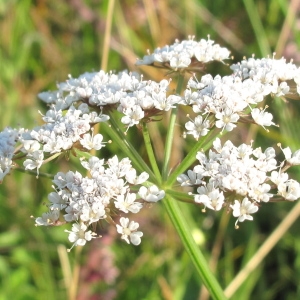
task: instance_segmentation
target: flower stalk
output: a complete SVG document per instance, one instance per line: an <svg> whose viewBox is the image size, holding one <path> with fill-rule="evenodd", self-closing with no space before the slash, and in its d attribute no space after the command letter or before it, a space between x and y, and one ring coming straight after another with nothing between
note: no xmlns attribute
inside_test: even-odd
<svg viewBox="0 0 300 300"><path fill-rule="evenodd" d="M163 202L167 211L176 230L179 235L182 242L193 263L193 264L199 275L201 280L208 290L213 298L218 300L227 299L224 294L222 289L214 276L211 272L209 268L205 258L200 249L195 242L191 234L191 231L183 216L181 211L176 200L170 196L167 195Z"/></svg>

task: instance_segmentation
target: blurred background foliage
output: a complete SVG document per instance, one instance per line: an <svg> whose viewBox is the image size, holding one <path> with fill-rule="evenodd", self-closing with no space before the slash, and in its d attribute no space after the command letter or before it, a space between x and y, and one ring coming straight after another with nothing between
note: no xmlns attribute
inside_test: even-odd
<svg viewBox="0 0 300 300"><path fill-rule="evenodd" d="M37 100L37 93L54 88L56 83L65 80L69 73L76 77L85 72L97 71L101 68L104 47L109 47L107 70L119 70L143 71L145 77L157 80L164 78L165 74L144 66L138 70L134 65L137 57L142 57L148 49L173 43L176 38L185 39L189 35L195 35L197 40L209 36L218 43L229 48L236 61L255 53L257 58L275 53L278 58L284 56L300 65L299 45L300 37L299 1L271 0L215 1L187 0L183 1L167 0L115 0L109 45L105 45L104 33L106 29L109 1L93 0L21 0L0 0L0 117L1 129L7 126L32 128L41 122L38 110L45 111L45 106ZM136 248L119 240L113 228L103 228L103 238L94 240L82 249L74 248L70 254L66 254L66 248L70 246L62 227L42 228L35 227L31 215L38 216L46 210L47 195L51 190L51 180L43 178L30 177L18 172L12 172L0 187L0 300L11 299L109 299L199 299L204 300L209 298L203 290L193 266L161 204L146 209L137 219L144 233L142 244ZM182 212L188 220L195 239L206 255L221 285L225 288L293 207L294 203L270 203L262 206L252 222L242 223L239 230L234 230L234 220L225 213L201 212L201 207L182 205ZM300 253L299 223L298 219L268 254L261 264L247 278L231 299L300 299ZM269 103L281 127L267 132L256 128L242 127L231 137L239 143L255 139L255 145L265 148L281 142L283 146L290 145L294 150L300 148L299 135L299 101L284 102L278 98ZM155 124L150 128L158 157L164 147L162 139L166 124L161 125ZM59 170L68 171L68 165L62 160L44 167L43 171L54 174ZM178 138L173 160L178 162L187 148ZM230 72L218 64L210 67L213 74ZM136 148L143 152L141 144L136 137ZM117 150L113 144L104 154ZM300 173L296 169L293 174L299 181ZM140 135L137 130L133 131L132 136Z"/></svg>

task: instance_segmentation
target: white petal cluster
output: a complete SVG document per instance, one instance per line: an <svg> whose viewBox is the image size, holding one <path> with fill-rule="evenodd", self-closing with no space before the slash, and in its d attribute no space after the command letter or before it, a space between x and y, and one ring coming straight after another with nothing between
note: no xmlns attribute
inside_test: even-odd
<svg viewBox="0 0 300 300"><path fill-rule="evenodd" d="M26 156L29 157L29 158L24 161L23 164L25 168L25 170L32 170L37 169L37 174L39 173L39 169L41 166L44 160L44 155L43 151L39 150L38 150L31 153Z"/></svg>
<svg viewBox="0 0 300 300"><path fill-rule="evenodd" d="M70 249L67 250L69 251L75 246L83 246L87 243L86 242L91 240L91 239L96 237L96 233L95 233L90 230L87 231L87 227L86 225L82 223L83 224L73 224L72 227L72 231L64 230L69 233L69 241L74 243Z"/></svg>
<svg viewBox="0 0 300 300"><path fill-rule="evenodd" d="M300 94L300 69L291 62L287 63L285 59L266 58L258 59L251 57L231 66L232 74L225 76L205 74L198 80L194 74L189 80L185 89L181 95L175 94L170 87L171 81L165 79L158 82L143 79L142 75L125 71L118 73L100 71L82 74L77 79L70 76L66 81L57 84L57 90L38 94L39 98L48 105L48 110L42 117L43 124L31 130L7 128L0 133L0 183L10 171L16 159L22 159L25 170L37 170L37 175L41 166L57 157L62 153L83 155L80 160L88 175L84 177L79 171L58 172L53 179L54 191L48 195L49 211L36 218L36 225L55 226L71 222L72 230L67 230L72 247L85 245L89 241L97 237L96 224L104 222L113 224L123 240L129 244L140 245L143 234L139 229L139 224L126 216L130 214L138 214L144 207L157 202L165 197L165 191L147 181L150 175L145 172L138 174L127 157L119 160L117 155L105 161L82 151L101 150L105 145L102 134L93 132L95 124L108 121L111 117L112 131L120 122L126 130L139 124L157 120L163 113L181 105L190 107L194 116L185 125L183 136L192 135L197 141L208 134L213 127L218 128L218 132L235 130L238 122L255 123L264 128L268 126L277 125L273 121L273 115L260 105L268 95L280 97L289 96L295 93ZM279 200L295 201L300 198L300 184L286 173L289 167L300 164L300 149L293 153L289 147L282 149L285 159L282 163L277 162L274 148L270 147L264 150L244 144L236 147L229 140L222 145L220 139L216 139L208 153L198 152L196 156L198 163L192 170L178 176L177 180L182 187L195 188L194 202L214 211L219 211L224 208L232 212L237 224L246 220L253 220L252 214L257 212L261 203ZM184 75L202 71L206 63L228 59L231 52L208 38L197 41L192 36L188 40L180 41L176 40L174 44L157 49L137 61L136 65L147 65L168 70L168 75L177 72L182 77L183 82L178 82L178 90L184 81ZM185 168L188 160L182 160ZM119 118L119 122L114 122L115 118ZM22 144L17 148L17 142ZM207 140L203 139L203 146Z"/></svg>
<svg viewBox="0 0 300 300"><path fill-rule="evenodd" d="M57 210L53 210L42 214L42 216L37 218L36 217L35 223L36 221L36 225L41 226L47 226L56 224L59 218L59 211Z"/></svg>
<svg viewBox="0 0 300 300"><path fill-rule="evenodd" d="M264 96L263 86L260 82L256 82L251 79L242 80L242 78L234 75L222 77L218 75L213 78L210 74L207 74L202 77L199 82L194 76L189 80L187 89L185 91L180 104L191 106L194 112L201 115L196 117L194 121L190 121L185 124L187 131L186 133L192 135L197 139L207 134L209 127L214 125L222 130L232 131L235 127L241 115L245 115L246 110L250 108L250 103L253 107L263 100ZM265 122L264 125L267 126L275 124L271 122Z"/></svg>
<svg viewBox="0 0 300 300"><path fill-rule="evenodd" d="M253 220L253 217L250 215L258 211L258 206L253 203L246 197L241 202L237 200L235 200L233 205L230 205L230 206L233 211L233 216L238 218L236 222L236 227L238 228L237 224L238 222L242 222L246 220Z"/></svg>
<svg viewBox="0 0 300 300"><path fill-rule="evenodd" d="M272 121L274 116L264 108L257 108L257 105L268 95L280 97L285 96L291 96L296 93L296 89L292 86L297 84L297 93L300 91L300 70L296 65L291 62L287 63L285 59L266 58L260 59L256 59L252 57L237 64L233 64L230 68L234 71L232 75L222 77L218 75L213 78L210 74L202 76L200 81L193 77L189 80L187 88L184 92L180 104L191 106L196 114L202 115L202 119L197 119L187 122L185 126L187 130L186 134L191 134L197 139L207 134L209 129L214 126L222 130L231 131L235 128L238 121L243 118L242 122L254 122L264 128L276 124ZM206 119L206 124L201 122Z"/></svg>
<svg viewBox="0 0 300 300"><path fill-rule="evenodd" d="M131 161L127 158L120 160L115 156L110 159L105 163L103 159L92 156L88 161L84 160L82 162L83 167L89 171L91 177L84 177L78 172L74 172L70 171L66 173L59 172L54 178L55 192L50 193L48 197L50 203L49 207L51 211L36 219L36 224L46 226L51 225L55 225L59 220L60 215L63 215L64 222L68 222L75 223L69 233L69 240L74 243L73 246L82 245L97 235L88 229L91 225L105 219L109 220L118 214L138 213L143 207L145 201L155 202L163 198L165 194L164 191L159 190L156 186L144 187L145 193L142 192L142 186L138 192L134 192L138 186L145 182L149 176L145 171L139 176L131 164ZM138 223L134 222L128 223L127 218L121 218L120 222L123 227L117 226L117 230L126 242L130 241L135 245L139 244L142 233L134 231L138 227Z"/></svg>
<svg viewBox="0 0 300 300"><path fill-rule="evenodd" d="M143 200L144 199L147 202L156 202L164 198L165 194L166 193L162 190L159 190L159 188L157 186L153 185L148 188L147 188L144 186L142 186L139 190L139 194Z"/></svg>
<svg viewBox="0 0 300 300"><path fill-rule="evenodd" d="M158 48L154 50L154 53L144 56L142 60L138 60L136 64L139 65L158 65L176 70L191 67L196 63L207 63L214 60L218 61L222 61L229 58L230 52L227 48L222 47L218 44L214 44L214 41L207 39L208 40L202 39L198 42L194 40L194 37L189 37L189 39L181 41L176 40L174 44L166 46L162 48Z"/></svg>
<svg viewBox="0 0 300 300"><path fill-rule="evenodd" d="M294 201L300 198L300 184L296 181L292 179L290 179L284 182L280 182L278 186L278 194L282 196L284 198L289 201Z"/></svg>
<svg viewBox="0 0 300 300"><path fill-rule="evenodd" d="M205 136L208 132L209 130L210 124L208 120L203 120L203 117L199 115L199 116L196 117L195 120L190 121L185 124L185 128L187 129L187 134L192 134L197 141L201 136Z"/></svg>
<svg viewBox="0 0 300 300"><path fill-rule="evenodd" d="M280 196L286 200L293 201L300 197L300 184L296 181L292 179L288 179L288 173L274 171L284 166L277 164L275 157L275 150L271 147L262 152L261 148L253 149L251 145L242 144L236 148L229 140L222 147L220 139L216 139L213 145L215 151L209 150L208 157L202 152L198 152L196 157L199 162L192 170L189 170L187 175L183 174L177 177L178 182L183 186L193 186L197 187L197 194L194 195L194 202L203 204L206 207L216 211L228 206L233 209L233 215L238 218L239 223L245 220L252 220L251 214L258 210L257 203L264 202L268 202L271 198ZM234 198L234 204L231 204L233 200Z"/></svg>
<svg viewBox="0 0 300 300"><path fill-rule="evenodd" d="M291 149L288 147L287 147L283 149L282 150L285 156L286 161L291 165L300 165L300 150L295 151L292 155L292 153Z"/></svg>
<svg viewBox="0 0 300 300"><path fill-rule="evenodd" d="M256 82L260 82L263 86L264 94L266 95L271 94L275 95L279 97L285 95L289 93L290 89L286 81L291 80L295 78L296 83L298 77L299 71L295 64L291 62L287 63L284 58L278 59L272 58L268 58L256 59L253 57L246 59L242 60L240 63L231 65L231 69L235 72L233 73L236 74L244 79L250 78Z"/></svg>
<svg viewBox="0 0 300 300"><path fill-rule="evenodd" d="M123 115L120 121L128 127L139 124L142 119L154 116L164 111L168 111L182 99L178 96L167 94L170 81L164 79L158 83L150 80L146 81L142 80L142 77L137 74L129 73L124 71L117 74L101 71L92 73L85 73L76 78L70 78L64 83L58 84L59 91L53 92L46 92L39 94L40 99L47 103L54 104L57 111L69 108L77 102L85 102L89 107L85 109L91 110L97 108L102 110L115 108ZM96 117L104 121L109 119L108 115L103 114ZM51 120L56 119L56 112L50 112ZM98 121L94 119L94 124Z"/></svg>
<svg viewBox="0 0 300 300"><path fill-rule="evenodd" d="M7 127L1 132L0 133L0 183L1 183L3 179L10 171L13 165L13 161L12 159L14 154L15 148L15 146L18 141L20 137L20 130L18 130Z"/></svg>
<svg viewBox="0 0 300 300"><path fill-rule="evenodd" d="M42 146L42 152L53 153L58 153L72 148L74 144L80 142L84 148L88 150L95 149L97 150L103 147L102 140L103 138L101 134L95 136L91 136L90 131L92 130L92 126L95 122L93 113L86 113L87 109L87 105L82 105L77 109L72 105L65 114L62 110L56 111L55 107L50 109L43 118L45 124L39 127L34 128L30 133L25 134L23 144L24 142L23 152L32 155L33 146L25 146L37 142ZM35 150L38 151L39 147Z"/></svg>
<svg viewBox="0 0 300 300"><path fill-rule="evenodd" d="M137 229L139 226L139 224L133 221L131 221L127 218L122 217L121 219L120 217L120 225L117 224L117 232L121 234L121 238L125 240L129 245L130 243L130 242L134 245L139 245L141 242L141 238L143 235L143 233L139 231L137 231Z"/></svg>

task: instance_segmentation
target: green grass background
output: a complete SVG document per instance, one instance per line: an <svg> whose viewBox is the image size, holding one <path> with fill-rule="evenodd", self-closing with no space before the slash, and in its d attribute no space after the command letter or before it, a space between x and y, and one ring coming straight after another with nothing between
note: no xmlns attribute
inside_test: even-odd
<svg viewBox="0 0 300 300"><path fill-rule="evenodd" d="M255 53L257 58L275 53L277 57L293 58L296 64L300 65L300 20L295 17L300 9L298 1L273 0L213 1L188 0L182 1L133 0L115 1L109 46L104 44L104 34L107 22L108 1L94 0L35 0L0 0L0 119L1 129L7 126L31 128L41 122L38 110L45 111L45 106L35 97L39 92L55 88L55 84L66 79L69 73L75 77L85 72L98 71L101 67L104 47L109 47L107 70L138 70L134 65L137 57L142 57L147 50L173 43L176 38L184 39L189 35L195 35L197 40L209 36L218 43L229 48L236 61ZM143 299L147 300L160 299L170 300L175 299L209 299L201 289L201 284L162 205L158 204L144 211L138 219L144 234L141 246L135 247L121 242L112 229L103 229L103 238L95 240L80 251L75 249L65 256L65 248L70 246L62 227L43 228L35 227L30 215L38 216L46 210L47 195L51 190L51 180L43 178L38 179L13 171L0 187L0 300L71 299L72 289L77 289L76 299ZM221 286L225 288L293 207L294 203L270 203L262 206L254 217L255 221L243 223L238 231L234 229L234 220L225 214L209 212L203 214L200 207L182 205L182 210L189 222L191 229L201 248L210 261ZM300 255L299 220L297 220L236 292L232 299L300 299ZM283 146L289 145L295 150L300 148L299 133L299 100L285 103L277 99L269 103L280 128L268 132L255 128L243 128L234 135L234 140L240 143L254 139L256 145L265 148L281 142ZM164 78L164 74L150 68L141 67L145 77L157 80ZM67 164L62 160L57 164L46 166L43 171L55 174L59 169L68 170ZM218 65L211 68L214 74L227 72ZM158 135L154 143L157 148L162 147ZM299 180L300 174L296 167L292 175ZM185 145L177 145L183 152L188 150ZM145 151L137 141L136 146L141 152ZM112 146L110 150L119 151ZM161 135L165 130L162 125Z"/></svg>

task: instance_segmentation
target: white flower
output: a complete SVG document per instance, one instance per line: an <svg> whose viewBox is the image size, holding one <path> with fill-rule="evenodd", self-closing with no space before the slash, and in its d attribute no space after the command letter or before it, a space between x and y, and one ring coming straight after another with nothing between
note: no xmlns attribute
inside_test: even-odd
<svg viewBox="0 0 300 300"><path fill-rule="evenodd" d="M191 170L188 170L187 175L183 174L182 174L177 177L177 181L182 185L180 186L188 186L197 185L201 183L202 181L202 176Z"/></svg>
<svg viewBox="0 0 300 300"><path fill-rule="evenodd" d="M21 149L22 151L23 152L28 154L31 155L36 151L40 149L40 143L38 141L34 140L24 140L23 143L23 148Z"/></svg>
<svg viewBox="0 0 300 300"><path fill-rule="evenodd" d="M143 235L143 233L139 231L136 231L139 226L140 225L136 222L132 221L130 222L128 218L121 217L120 219L120 223L121 225L116 224L117 230L117 232L121 234L121 239L124 239L129 245L130 243L130 242L134 245L139 245L141 242L141 238Z"/></svg>
<svg viewBox="0 0 300 300"><path fill-rule="evenodd" d="M44 155L43 151L39 150L33 152L30 156L31 159L26 159L23 164L25 168L25 170L32 170L36 168L37 170L37 174L39 174L39 169L43 163Z"/></svg>
<svg viewBox="0 0 300 300"><path fill-rule="evenodd" d="M278 60L274 58L269 58L256 59L252 57L247 60L243 60L241 63L233 65L231 67L235 74L239 74L243 79L249 77L257 81L260 81L264 87L265 91L265 95L270 93L277 94L278 82L283 82L287 80L295 79L297 76L298 70L295 64L290 62L286 64L286 59L282 58Z"/></svg>
<svg viewBox="0 0 300 300"><path fill-rule="evenodd" d="M153 103L155 108L156 108L159 110L169 111L170 109L175 107L174 104L176 104L180 102L181 101L181 97L175 95L171 95L167 97L166 98L165 92L158 94L154 97L154 101Z"/></svg>
<svg viewBox="0 0 300 300"><path fill-rule="evenodd" d="M229 58L230 53L228 49L220 47L218 44L214 44L214 41L210 40L211 39L206 40L202 39L198 42L194 41L194 37L190 36L188 40L181 41L180 43L177 39L174 44L166 46L162 48L158 48L154 50L154 53L146 55L143 59L137 61L136 65L148 65L159 64L165 66L168 64L172 68L176 70L186 68L190 66L193 59L200 62L206 63L213 60L217 60L221 61Z"/></svg>
<svg viewBox="0 0 300 300"><path fill-rule="evenodd" d="M188 134L192 134L197 141L201 136L205 136L208 132L209 131L208 129L210 125L209 122L209 120L203 120L202 116L197 116L193 122L191 121L190 121L185 124L185 128L188 130L187 133Z"/></svg>
<svg viewBox="0 0 300 300"><path fill-rule="evenodd" d="M184 92L184 96L183 97L179 103L183 105L190 105L194 104L197 100L198 96L199 97L197 92L191 91L192 90L188 87ZM189 81L189 83L194 82L192 77Z"/></svg>
<svg viewBox="0 0 300 300"><path fill-rule="evenodd" d="M105 208L103 204L101 203L94 202L91 207L87 204L83 205L82 209L81 207L81 212L80 219L85 222L88 222L88 224L94 223L106 217L105 212Z"/></svg>
<svg viewBox="0 0 300 300"><path fill-rule="evenodd" d="M123 158L119 163L118 158L115 154L115 156L109 159L108 159L107 163L109 167L106 171L106 172L108 175L112 175L113 174L119 178L120 178L126 175L128 171L129 171L132 169L131 162L129 159L130 158Z"/></svg>
<svg viewBox="0 0 300 300"><path fill-rule="evenodd" d="M48 200L53 204L51 204L50 208L56 210L61 210L67 206L68 197L68 193L65 191L63 190L58 192L51 192L48 196Z"/></svg>
<svg viewBox="0 0 300 300"><path fill-rule="evenodd" d="M92 125L99 122L107 120L107 117L99 115L94 112L89 113L89 106L85 103L79 105L78 109L73 105L64 107L64 109L68 108L67 113L63 112L61 108L58 109L56 106L52 105L43 118L45 124L36 128L30 132L31 138L43 144L43 152L58 153L70 149L77 141L82 141L83 146L88 148L89 150L93 148L97 150L103 147L102 139L102 135L96 135L94 138L87 134L90 130ZM35 145L29 145L30 141L24 141L24 150L30 153L38 146ZM76 101L80 99L76 99Z"/></svg>
<svg viewBox="0 0 300 300"><path fill-rule="evenodd" d="M2 183L3 178L9 173L11 169L14 165L14 163L12 159L14 155L15 149L15 145L19 140L24 141L23 139L27 133L23 127L18 130L7 127L1 132L0 133L0 183ZM21 137L22 133L24 135Z"/></svg>
<svg viewBox="0 0 300 300"><path fill-rule="evenodd" d="M121 118L121 122L129 127L139 124L139 121L144 118L144 112L140 106L136 105L135 104L132 108L128 108L123 112L125 115L125 116Z"/></svg>
<svg viewBox="0 0 300 300"><path fill-rule="evenodd" d="M52 210L48 212L42 214L42 217L37 217L35 221L37 226L47 226L54 225L59 218L59 210Z"/></svg>
<svg viewBox="0 0 300 300"><path fill-rule="evenodd" d="M148 202L156 202L160 200L165 197L165 193L163 190L159 190L157 186L155 185L153 185L148 188L144 186L143 186L140 188L138 193L141 197L143 199Z"/></svg>
<svg viewBox="0 0 300 300"><path fill-rule="evenodd" d="M55 136L57 135L53 132L51 132L49 139L48 138L46 144L43 145L43 151L45 152L54 153L58 153L62 151L62 149L68 149L72 147L73 143L70 139L64 138L63 138L60 136Z"/></svg>
<svg viewBox="0 0 300 300"><path fill-rule="evenodd" d="M57 91L51 92L47 91L49 92L42 92L38 94L38 98L42 100L43 101L48 104L55 103L60 96L58 92Z"/></svg>
<svg viewBox="0 0 300 300"><path fill-rule="evenodd" d="M88 225L95 226L97 222L106 218L110 218L116 213L116 209L125 213L138 213L143 206L143 203L137 201L137 196L140 197L136 191L139 185L147 180L149 176L145 171L138 177L136 171L132 166L129 158L124 158L119 161L118 157L114 156L106 162L96 157L92 157L81 164L88 170L92 177L83 177L78 171L74 172L70 171L65 174L61 172L55 175L53 182L56 184L55 191L49 194L50 208L57 213L64 210L63 215L65 222L72 222L76 221L81 223L73 227L71 232L69 231L69 240L74 243L72 247L79 245L83 245L95 236L95 233L87 230ZM130 222L123 218L121 218L121 226L117 227L119 233L122 228L122 238L136 245L140 244L142 233L137 231L138 224L134 222ZM145 190L145 197L151 201L155 202L161 199L165 195L164 191L160 191L155 185ZM41 218L36 221L41 225L57 225L57 220L51 221L52 216L45 215L43 219ZM131 185L138 185L136 186L131 189ZM115 209L111 206L115 204Z"/></svg>
<svg viewBox="0 0 300 300"><path fill-rule="evenodd" d="M222 132L224 129L228 131L232 131L236 126L235 124L232 124L237 122L239 118L239 115L233 112L231 109L227 108L225 110L220 112L216 113L215 117L220 120L217 120L216 123L216 127L218 128L222 128Z"/></svg>
<svg viewBox="0 0 300 300"><path fill-rule="evenodd" d="M290 179L285 182L281 182L278 186L278 194L280 195L287 200L292 201L293 201L297 200L300 196L300 184L296 181L292 179Z"/></svg>
<svg viewBox="0 0 300 300"><path fill-rule="evenodd" d="M98 150L105 146L103 142L102 144L103 136L100 134L96 134L95 136L88 133L83 135L83 138L80 139L80 142L83 147L89 150L93 149Z"/></svg>
<svg viewBox="0 0 300 300"><path fill-rule="evenodd" d="M248 192L249 197L252 199L253 199L258 202L262 201L264 202L268 202L269 200L273 195L267 192L269 192L271 188L272 187L268 184L263 183L265 184L255 186L250 190Z"/></svg>
<svg viewBox="0 0 300 300"><path fill-rule="evenodd" d="M104 164L104 159L100 159L94 156L92 156L89 160L88 162L84 160L81 161L82 166L86 169L89 170L90 173L93 178L98 178L103 175L105 171Z"/></svg>
<svg viewBox="0 0 300 300"><path fill-rule="evenodd" d="M211 185L208 184L207 187L199 187L197 190L199 194L200 195L195 195L195 202L204 204L204 206L216 211L219 211L222 207L224 203L224 196L222 191L221 193L218 189L214 189Z"/></svg>
<svg viewBox="0 0 300 300"><path fill-rule="evenodd" d="M116 208L126 213L130 212L129 211L133 213L138 213L143 206L141 203L137 202L135 202L136 198L136 194L132 193L128 193L127 192L126 197L123 195L118 195L116 200L114 203Z"/></svg>
<svg viewBox="0 0 300 300"><path fill-rule="evenodd" d="M191 61L191 60L188 54L186 53L179 53L174 52L173 56L170 59L170 66L176 70L179 68L186 68L190 65Z"/></svg>
<svg viewBox="0 0 300 300"><path fill-rule="evenodd" d="M288 179L288 174L283 172L272 171L270 178L270 180L278 186L279 185L286 182Z"/></svg>
<svg viewBox="0 0 300 300"><path fill-rule="evenodd" d="M214 150L209 151L208 157L202 152L197 153L196 157L200 165L196 165L193 170L188 170L188 175L182 174L176 179L182 186L189 185L193 185L197 187L197 194L194 195L195 202L202 203L207 207L216 210L223 206L223 202L221 191L224 195L224 202L234 193L242 197L248 197L249 201L254 202L268 202L274 195L268 192L274 187L267 183L270 180L280 187L278 193L288 200L294 200L298 197L298 183L291 183L287 185L288 177L287 173L280 173L273 171L279 167L275 158L275 148L269 147L263 153L261 148L252 149L252 145L242 144L236 148L230 140L226 141L222 147L221 142L218 138L213 142ZM214 189L218 190L220 194L216 192L212 193ZM217 198L219 194L221 198Z"/></svg>
<svg viewBox="0 0 300 300"><path fill-rule="evenodd" d="M290 88L286 82L281 82L277 89L277 93L274 95L277 97L283 96L289 93Z"/></svg>
<svg viewBox="0 0 300 300"><path fill-rule="evenodd" d="M2 183L3 178L9 173L11 168L13 165L13 161L11 159L4 157L0 157L0 183Z"/></svg>
<svg viewBox="0 0 300 300"><path fill-rule="evenodd" d="M131 184L135 185L143 183L149 178L149 174L147 172L143 172L138 176L137 177L136 170L132 168L132 169L127 172L126 173L125 177L127 181Z"/></svg>
<svg viewBox="0 0 300 300"><path fill-rule="evenodd" d="M241 204L240 201L236 200L235 201L234 205L230 205L233 211L233 216L238 218L236 222L236 228L237 226L237 222L242 222L246 220L253 220L253 217L249 214L252 214L258 211L258 206L257 206L250 201L249 201L247 197L245 197L242 202Z"/></svg>
<svg viewBox="0 0 300 300"><path fill-rule="evenodd" d="M91 231L92 230L86 231L88 227L84 224L77 224L77 223L72 225L72 231L65 230L65 232L68 232L69 234L68 238L70 242L73 242L73 244L71 248L67 250L69 251L75 246L83 246L85 245L87 241L89 241L94 238L97 234Z"/></svg>
<svg viewBox="0 0 300 300"><path fill-rule="evenodd" d="M81 212L81 206L77 203L79 202L71 202L69 206L67 206L65 210L66 214L64 216L65 221L68 222L77 221Z"/></svg>
<svg viewBox="0 0 300 300"><path fill-rule="evenodd" d="M251 111L251 115L253 119L257 124L263 126L261 127L275 125L275 124L276 123L272 122L273 116L271 113L266 112L263 110L257 109L259 108L255 108Z"/></svg>
<svg viewBox="0 0 300 300"><path fill-rule="evenodd" d="M296 152L292 154L291 148L287 147L283 149L282 150L285 156L286 161L291 165L300 165L300 150L297 150Z"/></svg>

